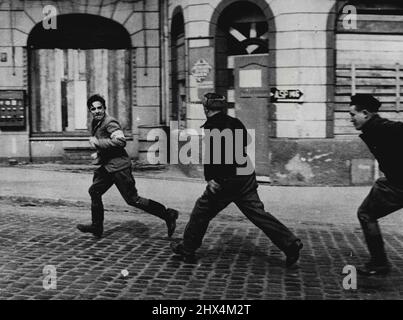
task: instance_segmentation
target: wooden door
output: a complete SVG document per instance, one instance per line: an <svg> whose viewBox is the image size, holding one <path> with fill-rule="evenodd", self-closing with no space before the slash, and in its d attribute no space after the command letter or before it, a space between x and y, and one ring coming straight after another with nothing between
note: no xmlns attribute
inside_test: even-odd
<svg viewBox="0 0 403 320"><path fill-rule="evenodd" d="M259 54L255 55L250 55L234 56L235 102L235 116L243 122L247 129L251 129L255 131L255 161L256 173L259 175L269 175L269 116L268 109L269 101L268 72L268 54Z"/></svg>

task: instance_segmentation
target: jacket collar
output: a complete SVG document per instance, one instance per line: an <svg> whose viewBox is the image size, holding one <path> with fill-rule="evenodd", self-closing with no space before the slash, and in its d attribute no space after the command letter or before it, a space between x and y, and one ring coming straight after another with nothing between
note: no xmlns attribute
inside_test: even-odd
<svg viewBox="0 0 403 320"><path fill-rule="evenodd" d="M207 126L214 125L214 124L222 122L226 115L224 112L221 112L217 113L212 116L207 118L206 122L200 127L203 128Z"/></svg>
<svg viewBox="0 0 403 320"><path fill-rule="evenodd" d="M362 130L363 134L367 134L373 132L376 127L380 122L383 119L377 114L375 114L364 124L361 130Z"/></svg>

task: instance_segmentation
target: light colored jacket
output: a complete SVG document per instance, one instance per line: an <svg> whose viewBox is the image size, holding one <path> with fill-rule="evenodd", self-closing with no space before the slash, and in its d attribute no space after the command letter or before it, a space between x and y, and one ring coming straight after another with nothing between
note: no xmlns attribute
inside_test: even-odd
<svg viewBox="0 0 403 320"><path fill-rule="evenodd" d="M118 121L105 113L105 117L100 121L93 120L91 132L92 136L96 137L98 141L95 145L98 157L92 164L99 164L105 167L108 172L116 172L131 167L131 161L125 149L126 141L124 134Z"/></svg>

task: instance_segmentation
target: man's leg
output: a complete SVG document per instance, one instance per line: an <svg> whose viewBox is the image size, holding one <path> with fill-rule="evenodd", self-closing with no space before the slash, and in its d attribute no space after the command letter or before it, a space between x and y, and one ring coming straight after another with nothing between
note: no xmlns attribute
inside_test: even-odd
<svg viewBox="0 0 403 320"><path fill-rule="evenodd" d="M113 184L112 178L102 166L94 171L93 183L89 189L89 193L91 197L91 210L92 224L88 225L84 225L80 224L76 226L80 231L85 232L93 233L96 237L101 237L103 232L104 210L102 200L102 196Z"/></svg>
<svg viewBox="0 0 403 320"><path fill-rule="evenodd" d="M372 275L386 273L390 270L387 257L384 247L384 244L380 228L377 220L381 217L385 216L403 207L403 192L390 185L385 178L380 178L375 183L370 192L358 209L357 215L362 228L367 245L371 258L369 262L362 268L358 270L361 274L368 275Z"/></svg>
<svg viewBox="0 0 403 320"><path fill-rule="evenodd" d="M201 246L203 238L207 230L210 221L232 201L229 197L225 197L221 192L213 195L207 188L203 194L196 202L184 231L183 241L176 245L182 247L184 254L194 254L197 249ZM175 253L182 253L180 252L175 252L175 244L172 248Z"/></svg>
<svg viewBox="0 0 403 320"><path fill-rule="evenodd" d="M287 258L286 265L289 266L293 265L299 258L299 252L302 248L302 243L288 228L272 215L264 210L264 206L259 197L256 190L252 190L236 200L234 202L250 221L252 222L263 231L276 246L286 254Z"/></svg>
<svg viewBox="0 0 403 320"><path fill-rule="evenodd" d="M176 226L176 221L178 217L178 211L170 208L166 208L165 206L160 203L153 200L144 198L139 196L135 185L135 181L133 177L130 168L124 170L113 173L113 180L119 191L126 202L130 205L143 210L147 212L164 220L166 223L168 231L168 237L171 237L175 230Z"/></svg>

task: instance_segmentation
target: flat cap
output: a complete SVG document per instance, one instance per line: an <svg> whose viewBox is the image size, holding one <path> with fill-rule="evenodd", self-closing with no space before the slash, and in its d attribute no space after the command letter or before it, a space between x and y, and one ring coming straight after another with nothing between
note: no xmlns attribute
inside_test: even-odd
<svg viewBox="0 0 403 320"><path fill-rule="evenodd" d="M351 95L351 100L350 104L352 107L352 105L356 106L360 109L365 109L371 112L377 112L381 105L381 102L370 94L356 94L352 96Z"/></svg>
<svg viewBox="0 0 403 320"><path fill-rule="evenodd" d="M211 93L206 93L203 97L203 106L204 106L208 109L214 110L218 110L223 109L227 107L227 104L226 97L222 95L216 93L212 93L210 92Z"/></svg>

